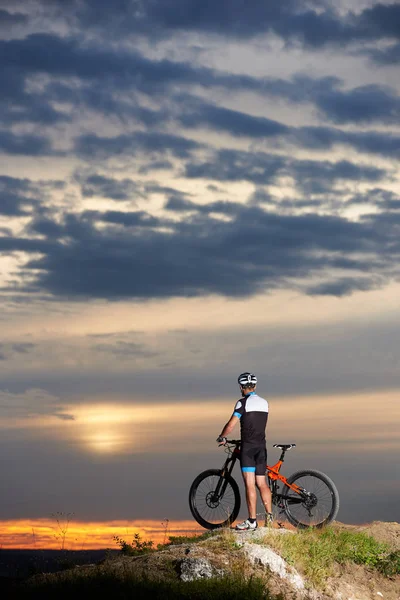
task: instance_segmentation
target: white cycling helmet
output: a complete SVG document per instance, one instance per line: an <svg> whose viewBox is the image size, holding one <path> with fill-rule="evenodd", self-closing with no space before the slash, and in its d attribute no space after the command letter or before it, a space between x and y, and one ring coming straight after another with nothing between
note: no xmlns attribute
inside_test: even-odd
<svg viewBox="0 0 400 600"><path fill-rule="evenodd" d="M257 377L253 374L249 372L244 372L246 373L242 373L238 378L238 381L239 385L243 387L256 385L257 383Z"/></svg>

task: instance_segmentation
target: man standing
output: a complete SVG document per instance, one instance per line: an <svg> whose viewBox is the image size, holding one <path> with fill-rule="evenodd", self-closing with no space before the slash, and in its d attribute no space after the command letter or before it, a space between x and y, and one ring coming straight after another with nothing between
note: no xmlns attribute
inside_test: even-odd
<svg viewBox="0 0 400 600"><path fill-rule="evenodd" d="M267 457L265 431L268 418L268 402L256 394L257 377L253 374L246 371L239 376L238 381L243 397L236 403L233 414L217 439L220 444L226 443L226 438L240 419L241 425L241 436L240 463L246 491L246 495L249 517L243 523L236 525L236 530L243 531L257 529L256 510L256 504L257 500L256 485L260 493L266 512L266 525L271 524L273 519L272 512L271 493L265 477Z"/></svg>

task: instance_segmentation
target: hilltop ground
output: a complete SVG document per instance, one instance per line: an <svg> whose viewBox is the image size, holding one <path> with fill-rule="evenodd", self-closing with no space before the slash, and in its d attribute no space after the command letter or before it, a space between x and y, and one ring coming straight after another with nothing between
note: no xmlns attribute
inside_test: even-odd
<svg viewBox="0 0 400 600"><path fill-rule="evenodd" d="M400 600L400 524L376 522L364 526L337 523L324 530L293 531L283 528L274 529L260 528L255 532L236 533L232 530L221 530L196 538L173 538L171 544L154 551L137 544L125 546L125 553L108 559L97 565L89 565L54 574L40 575L30 580L29 584L19 589L19 597L32 599L61 598L95 593L97 597L128 598L217 598L224 594L229 600L245 597L249 600L267 599L296 600ZM218 592L219 581L223 587Z"/></svg>

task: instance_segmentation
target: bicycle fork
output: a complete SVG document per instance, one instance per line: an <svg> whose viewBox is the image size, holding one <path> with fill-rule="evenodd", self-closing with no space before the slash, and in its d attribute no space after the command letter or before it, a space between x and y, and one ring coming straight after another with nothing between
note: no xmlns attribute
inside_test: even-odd
<svg viewBox="0 0 400 600"><path fill-rule="evenodd" d="M235 463L236 457L234 458L229 458L226 462L224 466L221 471L221 476L216 487L214 491L214 501L219 501L224 495L228 484L228 480L226 477L226 475L230 476L232 472Z"/></svg>

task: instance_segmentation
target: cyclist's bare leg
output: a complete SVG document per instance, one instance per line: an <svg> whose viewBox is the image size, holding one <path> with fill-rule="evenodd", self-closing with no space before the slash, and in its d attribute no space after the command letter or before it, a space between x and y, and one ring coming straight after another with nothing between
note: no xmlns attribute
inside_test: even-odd
<svg viewBox="0 0 400 600"><path fill-rule="evenodd" d="M246 493L246 497L249 515L250 518L256 519L256 511L257 495L255 481L255 472L242 472L243 477L245 485Z"/></svg>
<svg viewBox="0 0 400 600"><path fill-rule="evenodd" d="M272 513L272 497L270 489L266 481L265 475L258 475L255 477L256 481L256 485L259 490L263 504L267 513Z"/></svg>

